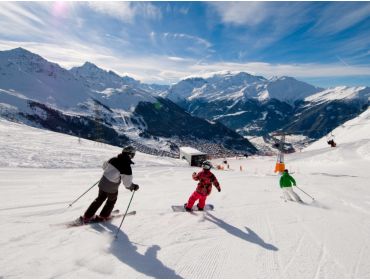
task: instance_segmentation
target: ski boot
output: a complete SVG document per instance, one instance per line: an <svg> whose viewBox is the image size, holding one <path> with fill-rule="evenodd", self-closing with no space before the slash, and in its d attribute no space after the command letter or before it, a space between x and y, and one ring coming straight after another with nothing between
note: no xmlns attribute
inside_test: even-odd
<svg viewBox="0 0 370 280"><path fill-rule="evenodd" d="M83 216L81 216L73 222L75 223L73 224L80 225L86 224L90 223L91 219L92 218L87 218Z"/></svg>
<svg viewBox="0 0 370 280"><path fill-rule="evenodd" d="M192 211L192 209L187 207L187 203L184 204L185 211L190 212Z"/></svg>
<svg viewBox="0 0 370 280"><path fill-rule="evenodd" d="M197 205L198 211L204 211L204 208L199 207L199 202Z"/></svg>
<svg viewBox="0 0 370 280"><path fill-rule="evenodd" d="M93 222L104 222L109 220L111 218L109 217L103 217L99 215L96 215L93 220L95 221Z"/></svg>

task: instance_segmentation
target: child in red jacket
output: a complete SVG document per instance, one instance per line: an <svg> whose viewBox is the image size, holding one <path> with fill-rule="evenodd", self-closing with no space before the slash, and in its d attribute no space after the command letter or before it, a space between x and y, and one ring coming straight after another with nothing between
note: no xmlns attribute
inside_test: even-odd
<svg viewBox="0 0 370 280"><path fill-rule="evenodd" d="M219 193L222 190L217 179L213 173L209 170L212 168L212 164L208 161L203 161L202 166L203 170L198 173L194 172L191 177L196 181L200 181L199 182L196 189L189 198L187 203L184 206L186 211L191 211L195 201L199 199L199 203L197 204L198 210L202 211L205 205L207 196L211 193L212 188L212 184L217 188Z"/></svg>

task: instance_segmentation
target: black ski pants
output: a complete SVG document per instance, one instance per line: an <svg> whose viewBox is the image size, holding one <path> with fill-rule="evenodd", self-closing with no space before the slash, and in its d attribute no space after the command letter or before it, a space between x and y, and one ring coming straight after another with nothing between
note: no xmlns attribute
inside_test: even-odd
<svg viewBox="0 0 370 280"><path fill-rule="evenodd" d="M85 218L92 218L95 214L96 212L104 202L107 198L107 200L103 208L100 213L101 218L102 217L109 217L112 211L117 200L118 195L118 191L115 193L108 193L99 189L99 193L97 198L93 201L86 211L84 215Z"/></svg>

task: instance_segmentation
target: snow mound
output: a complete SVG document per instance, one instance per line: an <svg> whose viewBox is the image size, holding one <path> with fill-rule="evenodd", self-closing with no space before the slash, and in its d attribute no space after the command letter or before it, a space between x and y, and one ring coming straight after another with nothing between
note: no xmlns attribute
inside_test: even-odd
<svg viewBox="0 0 370 280"><path fill-rule="evenodd" d="M110 158L120 153L122 148L59 133L40 129L8 121L0 118L0 167L17 167L40 168L100 168L103 162ZM138 152L135 158L138 166L180 166L184 164L183 161L169 158L165 158L143 154Z"/></svg>

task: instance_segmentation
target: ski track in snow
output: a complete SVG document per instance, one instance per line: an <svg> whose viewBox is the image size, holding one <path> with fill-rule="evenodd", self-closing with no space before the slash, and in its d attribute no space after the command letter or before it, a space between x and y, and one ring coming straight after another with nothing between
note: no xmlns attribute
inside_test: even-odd
<svg viewBox="0 0 370 280"><path fill-rule="evenodd" d="M301 234L303 235L299 238L298 244L294 246L294 252L291 252L291 255L289 260L285 266L283 272L284 270L284 278L287 273L290 266L297 257L297 256L300 251L300 249L302 246L303 241L305 237L305 234Z"/></svg>
<svg viewBox="0 0 370 280"><path fill-rule="evenodd" d="M42 204L24 205L12 207L6 208L0 208L0 211L19 210L19 209L30 208L36 208L45 206L58 205L68 205L66 204L70 201L64 201L62 202L46 203Z"/></svg>
<svg viewBox="0 0 370 280"><path fill-rule="evenodd" d="M271 277L276 277L278 276L279 278L283 276L282 273L282 266L278 255L268 252L268 257L270 265L270 269L268 271L271 273ZM275 236L271 222L269 215L266 211L265 214L265 221L267 225L268 234L269 238L272 242L276 244L277 243L274 237Z"/></svg>

